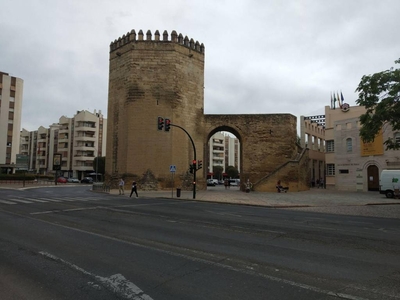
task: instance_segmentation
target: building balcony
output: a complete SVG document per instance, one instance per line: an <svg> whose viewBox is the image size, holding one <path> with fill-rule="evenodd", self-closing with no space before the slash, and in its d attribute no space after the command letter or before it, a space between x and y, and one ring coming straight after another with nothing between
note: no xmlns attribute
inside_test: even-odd
<svg viewBox="0 0 400 300"><path fill-rule="evenodd" d="M95 151L95 148L94 147L84 146L74 146L74 151Z"/></svg>
<svg viewBox="0 0 400 300"><path fill-rule="evenodd" d="M213 149L212 152L215 153L223 153L226 151L223 149Z"/></svg>
<svg viewBox="0 0 400 300"><path fill-rule="evenodd" d="M95 156L79 156L75 155L73 159L74 159L74 162L81 161L93 163Z"/></svg>
<svg viewBox="0 0 400 300"><path fill-rule="evenodd" d="M75 132L95 132L97 128L94 126L85 126L79 125L74 128Z"/></svg>
<svg viewBox="0 0 400 300"><path fill-rule="evenodd" d="M93 165L88 166L74 165L73 168L74 170L79 171L89 171L93 170Z"/></svg>
<svg viewBox="0 0 400 300"><path fill-rule="evenodd" d="M78 141L85 142L94 142L98 139L94 136L75 136L74 139L77 143Z"/></svg>

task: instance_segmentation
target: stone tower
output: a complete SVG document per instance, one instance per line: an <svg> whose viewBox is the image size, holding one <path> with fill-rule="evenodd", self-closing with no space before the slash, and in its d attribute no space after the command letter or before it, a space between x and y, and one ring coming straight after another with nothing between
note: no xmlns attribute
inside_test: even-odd
<svg viewBox="0 0 400 300"><path fill-rule="evenodd" d="M195 142L197 153L197 159L202 159L204 151L202 125L204 121L203 109L204 99L204 73L205 51L204 45L194 40L172 31L170 37L165 30L161 38L158 29L153 36L148 30L145 37L141 29L138 34L133 30L111 43L110 48L107 143L106 174L107 179L115 179L122 176L129 179L141 180L150 173L156 183L152 188L161 188L170 186L171 178L170 166L175 164L174 185L178 186L184 183L190 163L193 159L193 147L187 135L180 129L173 126L169 132L157 130L157 116L169 118L172 123L185 128ZM200 182L204 181L203 172L198 172L197 176Z"/></svg>

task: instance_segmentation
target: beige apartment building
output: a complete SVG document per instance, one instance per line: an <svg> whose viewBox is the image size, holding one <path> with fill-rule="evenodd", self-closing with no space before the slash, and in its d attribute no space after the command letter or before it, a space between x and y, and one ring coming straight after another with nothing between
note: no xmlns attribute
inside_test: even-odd
<svg viewBox="0 0 400 300"><path fill-rule="evenodd" d="M21 154L29 155L29 170L37 174L54 174L53 158L55 154L61 154L61 170L58 174L65 177L72 177L80 179L87 176L93 176L95 168L93 164L95 157L100 157L105 156L107 120L102 116L101 111L92 113L85 110L78 111L72 119L62 115L58 123L51 124L49 128L39 127L37 131L30 132L24 129L21 132Z"/></svg>
<svg viewBox="0 0 400 300"><path fill-rule="evenodd" d="M325 115L310 117L301 117L301 145L310 148L309 154L310 158L310 178L317 178L316 174L325 174L324 183L326 188L347 191L379 191L379 178L382 170L391 169L400 169L400 150L386 150L384 143L389 137L400 141L400 132L395 131L388 125L384 126L373 142L369 143L364 143L359 136L361 126L359 117L367 111L364 106L354 106L344 105L336 107L325 106Z"/></svg>
<svg viewBox="0 0 400 300"><path fill-rule="evenodd" d="M20 143L21 117L23 92L23 80L9 75L9 74L0 71L0 173L14 173L16 166L16 157L19 153Z"/></svg>

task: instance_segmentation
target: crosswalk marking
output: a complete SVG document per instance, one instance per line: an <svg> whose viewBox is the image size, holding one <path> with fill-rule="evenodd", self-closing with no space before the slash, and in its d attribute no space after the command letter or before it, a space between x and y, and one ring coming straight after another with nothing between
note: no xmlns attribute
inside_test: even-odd
<svg viewBox="0 0 400 300"><path fill-rule="evenodd" d="M21 203L24 203L29 204L27 203L32 203L34 202L30 201L19 199L15 199L11 200L13 201Z"/></svg>
<svg viewBox="0 0 400 300"><path fill-rule="evenodd" d="M48 202L43 200L38 199L30 198L23 198L26 200L30 201L43 203ZM8 199L11 201L15 201L19 202L17 201L21 199L13 198Z"/></svg>
<svg viewBox="0 0 400 300"><path fill-rule="evenodd" d="M38 199L43 200L51 202L61 202L63 201L55 199L47 198L40 198Z"/></svg>
<svg viewBox="0 0 400 300"><path fill-rule="evenodd" d="M12 205L14 205L18 203L8 201L6 200L0 200L0 203Z"/></svg>
<svg viewBox="0 0 400 300"><path fill-rule="evenodd" d="M59 197L55 198L47 198L43 197L39 198L25 197L23 198L14 198L0 199L0 205L3 204L11 205L22 204L42 203L53 202L59 203L64 202L89 201L96 200L103 200L98 198L92 197L73 197L63 198Z"/></svg>

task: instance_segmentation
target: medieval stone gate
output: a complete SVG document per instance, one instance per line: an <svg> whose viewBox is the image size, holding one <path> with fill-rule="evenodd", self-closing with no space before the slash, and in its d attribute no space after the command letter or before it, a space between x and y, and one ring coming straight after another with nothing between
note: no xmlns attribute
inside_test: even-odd
<svg viewBox="0 0 400 300"><path fill-rule="evenodd" d="M296 117L290 114L204 115L204 68L205 46L173 31L170 37L165 30L162 36L156 30L154 38L149 30L146 34L146 39L141 29L138 34L133 30L110 44L110 62L106 170L106 178L113 183L120 177L137 180L143 189L158 189L173 186L191 187L192 178L188 171L189 165L193 159L193 147L185 132L174 126L169 132L157 130L157 120L159 116L170 119L173 124L183 127L193 139L197 154L197 159L208 161L207 145L210 138L216 131L229 131L236 135L241 145L241 176L242 182L248 179L254 183L254 189L261 191L274 191L277 178L294 191L308 189L307 167L307 153L297 146ZM197 171L197 188L205 188L206 168ZM176 167L172 183L170 169L171 164Z"/></svg>

